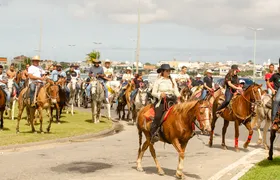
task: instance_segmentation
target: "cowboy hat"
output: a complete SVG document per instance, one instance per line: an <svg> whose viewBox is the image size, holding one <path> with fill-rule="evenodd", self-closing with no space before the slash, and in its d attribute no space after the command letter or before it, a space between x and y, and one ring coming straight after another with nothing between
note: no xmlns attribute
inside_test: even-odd
<svg viewBox="0 0 280 180"><path fill-rule="evenodd" d="M32 61L35 60L40 61L40 56L37 55L35 56L31 59Z"/></svg>
<svg viewBox="0 0 280 180"><path fill-rule="evenodd" d="M57 65L56 63L56 67L62 67L62 65L58 63Z"/></svg>
<svg viewBox="0 0 280 180"><path fill-rule="evenodd" d="M111 63L111 60L107 59L106 58L105 63Z"/></svg>
<svg viewBox="0 0 280 180"><path fill-rule="evenodd" d="M71 63L70 67L74 67L76 65L72 64Z"/></svg>
<svg viewBox="0 0 280 180"><path fill-rule="evenodd" d="M75 67L79 67L79 64L77 63L74 64Z"/></svg>
<svg viewBox="0 0 280 180"><path fill-rule="evenodd" d="M132 70L132 68L131 67L127 67L126 70Z"/></svg>
<svg viewBox="0 0 280 180"><path fill-rule="evenodd" d="M200 78L203 77L199 74L197 74L196 77Z"/></svg>
<svg viewBox="0 0 280 180"><path fill-rule="evenodd" d="M169 64L162 64L160 68L158 70L157 68L157 73L161 73L163 70L176 70L173 68L171 68Z"/></svg>
<svg viewBox="0 0 280 180"><path fill-rule="evenodd" d="M233 70L237 70L235 71L240 72L239 68L238 70L238 65L232 65L231 68Z"/></svg>
<svg viewBox="0 0 280 180"><path fill-rule="evenodd" d="M246 83L245 80L241 79L239 80L239 84L243 84L241 83L245 84Z"/></svg>
<svg viewBox="0 0 280 180"><path fill-rule="evenodd" d="M209 69L205 72L207 73L211 73L212 74L213 73L211 69Z"/></svg>
<svg viewBox="0 0 280 180"><path fill-rule="evenodd" d="M100 65L101 61L100 60L94 59L93 58L92 63L99 63Z"/></svg>

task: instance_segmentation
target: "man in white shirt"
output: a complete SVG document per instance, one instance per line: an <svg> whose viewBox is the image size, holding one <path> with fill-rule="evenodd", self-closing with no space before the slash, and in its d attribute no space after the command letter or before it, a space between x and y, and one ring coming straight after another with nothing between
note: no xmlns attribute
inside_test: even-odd
<svg viewBox="0 0 280 180"><path fill-rule="evenodd" d="M74 64L74 71L77 73L77 77L80 78L81 70L80 72L79 65L78 64Z"/></svg>
<svg viewBox="0 0 280 180"><path fill-rule="evenodd" d="M43 81L45 78L43 75L45 74L44 70L39 66L40 58L39 56L34 56L32 59L32 64L28 69L28 74L30 90L30 98L31 106L34 107L35 107L36 95L35 93L38 88L36 85L38 83L43 83Z"/></svg>
<svg viewBox="0 0 280 180"><path fill-rule="evenodd" d="M179 73L177 79L176 77L176 81L179 85L180 86L184 86L188 85L186 86L191 87L192 82L189 75L185 72L187 72L187 68L188 67L184 66L181 68L181 72Z"/></svg>
<svg viewBox="0 0 280 180"><path fill-rule="evenodd" d="M4 66L0 65L0 85L4 92L5 92L6 96L6 110L9 110L10 97L10 93L7 86L8 80L8 76L7 78L6 74L3 73L3 67Z"/></svg>
<svg viewBox="0 0 280 180"><path fill-rule="evenodd" d="M110 67L111 63L112 62L108 59L106 59L105 61L104 68L103 66L104 73L108 81L112 81L114 79L114 75L113 68Z"/></svg>

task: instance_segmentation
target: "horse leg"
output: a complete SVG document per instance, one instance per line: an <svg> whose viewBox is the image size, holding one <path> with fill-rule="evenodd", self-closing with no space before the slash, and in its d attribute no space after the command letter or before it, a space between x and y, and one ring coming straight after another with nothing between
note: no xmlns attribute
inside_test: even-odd
<svg viewBox="0 0 280 180"><path fill-rule="evenodd" d="M225 120L224 121L224 125L222 129L222 146L224 150L227 150L228 149L225 143L225 136L229 123L229 121Z"/></svg>
<svg viewBox="0 0 280 180"><path fill-rule="evenodd" d="M95 100L92 100L91 106L92 112L92 121L93 123L97 123L96 118L96 107L97 109L96 105L97 107L96 102Z"/></svg>
<svg viewBox="0 0 280 180"><path fill-rule="evenodd" d="M213 115L213 119L211 125L211 130L212 130L210 134L209 143L208 142L210 148L211 146L212 148L213 143L213 139L215 127L215 124L217 120L217 117L214 113Z"/></svg>
<svg viewBox="0 0 280 180"><path fill-rule="evenodd" d="M42 108L38 108L39 115L40 125L40 131L42 134L43 132L44 134L42 125L43 123L43 112Z"/></svg>
<svg viewBox="0 0 280 180"><path fill-rule="evenodd" d="M184 177L183 170L184 164L185 150L187 143L180 144L179 140L177 139L175 139L175 140L172 144L177 151L179 155L179 160L176 172L176 176L178 179L182 179Z"/></svg>
<svg viewBox="0 0 280 180"><path fill-rule="evenodd" d="M31 129L33 133L36 133L34 125L35 117L35 113L36 109L32 107L29 107L30 119Z"/></svg>
<svg viewBox="0 0 280 180"><path fill-rule="evenodd" d="M131 106L129 102L127 105L128 110L127 119L128 121L130 118L130 116Z"/></svg>
<svg viewBox="0 0 280 180"><path fill-rule="evenodd" d="M17 122L16 129L16 133L19 133L19 125L21 118L25 105L20 103L19 101L19 105L18 109L19 109L18 113ZM27 119L28 121L28 116Z"/></svg>
<svg viewBox="0 0 280 180"><path fill-rule="evenodd" d="M50 114L49 119L49 124L46 130L47 130L48 134L50 131L51 125L53 121L53 117L52 114ZM57 110L57 112L58 112L58 111Z"/></svg>
<svg viewBox="0 0 280 180"><path fill-rule="evenodd" d="M158 170L158 174L160 175L164 175L165 174L159 163L157 158L156 155L155 149L153 144L150 144L149 146L150 152L153 158L155 163Z"/></svg>
<svg viewBox="0 0 280 180"><path fill-rule="evenodd" d="M73 110L74 106L72 102L71 104L71 115L73 116L74 115L74 111Z"/></svg>
<svg viewBox="0 0 280 180"><path fill-rule="evenodd" d="M142 146L142 147L141 149L141 144L139 141L139 146L140 144L138 152L137 165L137 170L141 172L142 172L144 171L142 167L142 159L145 152L149 146L150 142L150 141L147 140L150 138L147 138L147 139ZM140 135L139 138L140 140ZM141 136L142 138L142 135Z"/></svg>
<svg viewBox="0 0 280 180"><path fill-rule="evenodd" d="M99 123L101 118L101 109L102 103L101 102L97 102L97 123Z"/></svg>
<svg viewBox="0 0 280 180"><path fill-rule="evenodd" d="M249 132L249 134L246 142L244 143L243 147L246 148L247 148L252 138L253 132L250 121L247 121L245 125Z"/></svg>
<svg viewBox="0 0 280 180"><path fill-rule="evenodd" d="M11 111L12 115L12 120L14 120L15 108L15 104L16 100L13 100L12 105L11 109L12 107L12 113Z"/></svg>
<svg viewBox="0 0 280 180"><path fill-rule="evenodd" d="M108 120L111 120L111 107L110 103L107 103L106 105L108 116Z"/></svg>
<svg viewBox="0 0 280 180"><path fill-rule="evenodd" d="M56 105L56 120L59 125L60 123L60 108L58 102Z"/></svg>
<svg viewBox="0 0 280 180"><path fill-rule="evenodd" d="M269 153L269 157L266 159L271 160L273 160L273 145L276 135L276 131L271 128L270 133L271 131L270 138L270 144Z"/></svg>
<svg viewBox="0 0 280 180"><path fill-rule="evenodd" d="M123 105L122 108L123 114L122 118L124 121L125 117L125 105Z"/></svg>
<svg viewBox="0 0 280 180"><path fill-rule="evenodd" d="M271 121L270 120L271 118L270 117L266 117L265 119L265 123L263 131L263 144L265 149L268 150L269 149L267 143L267 134ZM271 115L270 111L269 112Z"/></svg>
<svg viewBox="0 0 280 180"><path fill-rule="evenodd" d="M258 134L259 138L258 139L257 144L261 144L262 142L262 138L263 140L260 130L260 123L258 123L259 119L261 118L257 112L257 116L253 117L251 123L252 130L256 125L256 127Z"/></svg>
<svg viewBox="0 0 280 180"><path fill-rule="evenodd" d="M4 120L3 116L4 110L1 110L1 117L0 122L1 120L0 129L2 131L4 127L3 123L4 125L4 121L3 118Z"/></svg>

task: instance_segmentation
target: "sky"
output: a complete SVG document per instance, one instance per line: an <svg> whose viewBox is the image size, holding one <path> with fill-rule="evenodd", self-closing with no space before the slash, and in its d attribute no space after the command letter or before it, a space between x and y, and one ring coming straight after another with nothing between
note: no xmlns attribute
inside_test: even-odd
<svg viewBox="0 0 280 180"><path fill-rule="evenodd" d="M280 22L280 0L274 0L178 0L174 1L166 0L140 0L140 4L137 0L6 0L0 0L0 56L11 58L18 55L35 56L38 52L41 33L41 59L53 59L59 61L80 61L85 59L87 53L93 50L101 51L101 59L109 59L117 61L134 61L137 35L137 8L140 8L141 17L140 40L140 61L154 63L162 60L195 61L213 62L222 61L231 61L246 62L253 58L254 38L254 32L247 27L261 28L265 30L257 31L256 52L256 63L262 63L268 59L277 64L280 54Z"/></svg>

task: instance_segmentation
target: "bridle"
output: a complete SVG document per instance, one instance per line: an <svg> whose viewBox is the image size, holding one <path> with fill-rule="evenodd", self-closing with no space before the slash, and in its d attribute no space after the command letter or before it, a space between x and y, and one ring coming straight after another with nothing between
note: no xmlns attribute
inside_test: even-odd
<svg viewBox="0 0 280 180"><path fill-rule="evenodd" d="M253 89L255 87L252 87L253 99L253 101L248 100L244 95L244 93L241 93L241 96L248 102L253 105L260 105L261 103L261 99L259 100L255 100L257 99L255 93Z"/></svg>

